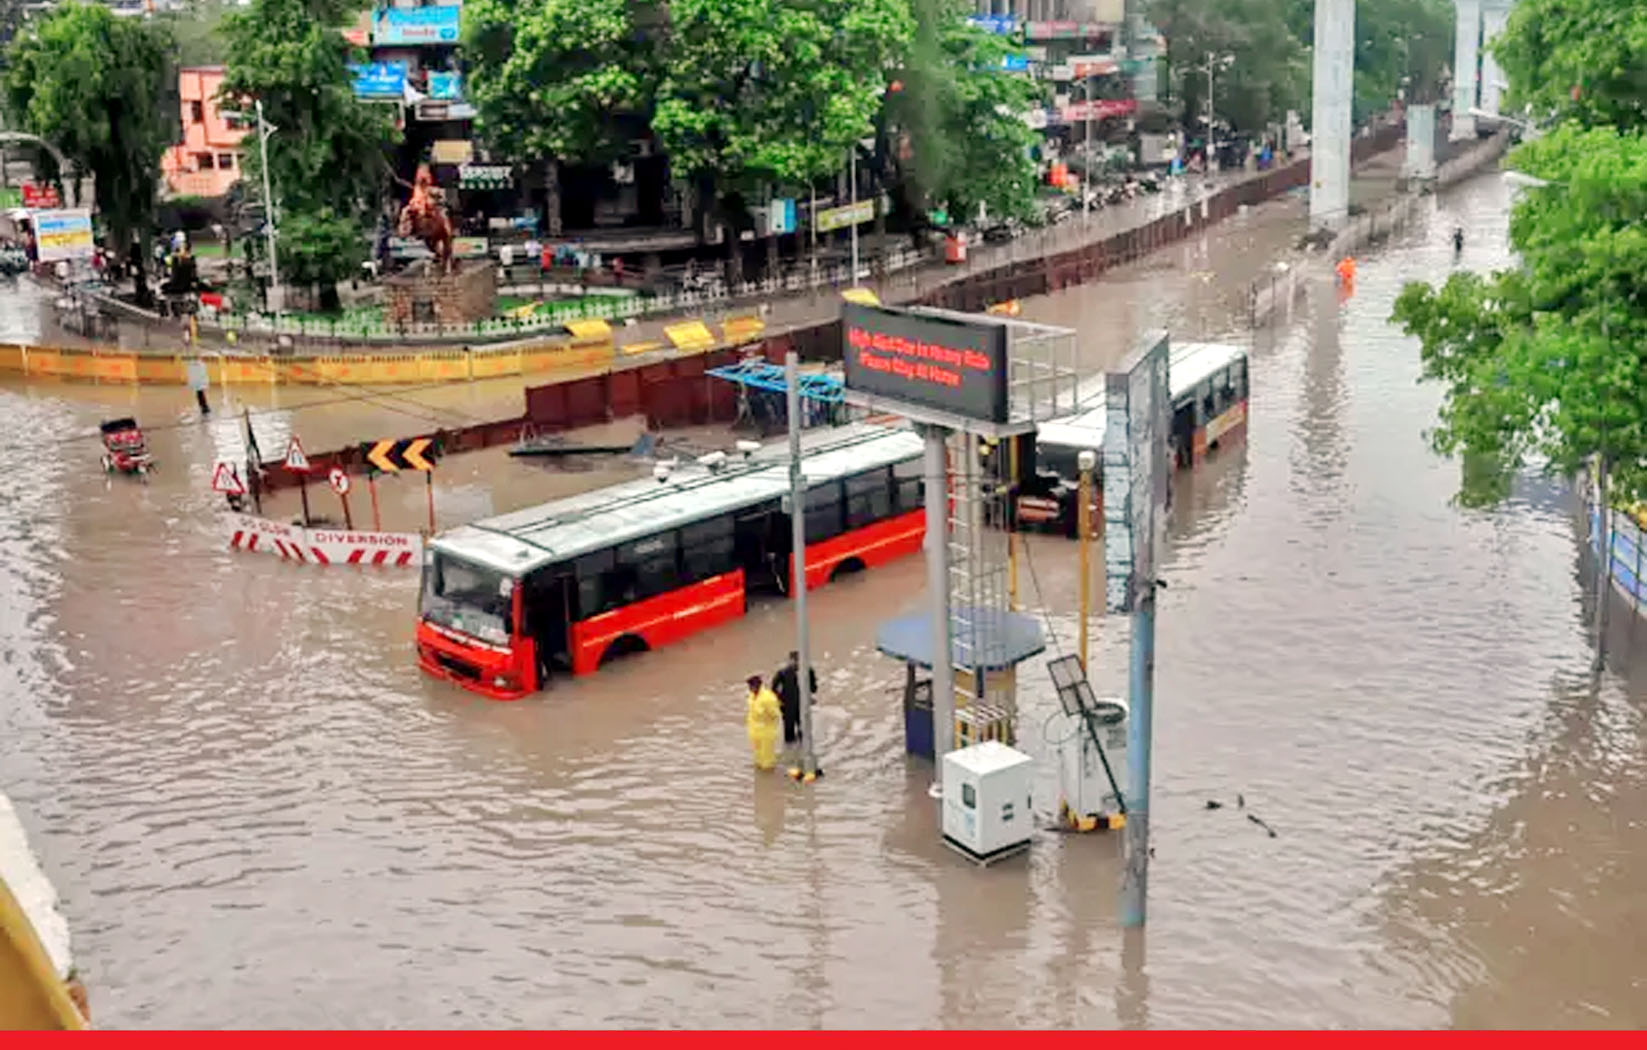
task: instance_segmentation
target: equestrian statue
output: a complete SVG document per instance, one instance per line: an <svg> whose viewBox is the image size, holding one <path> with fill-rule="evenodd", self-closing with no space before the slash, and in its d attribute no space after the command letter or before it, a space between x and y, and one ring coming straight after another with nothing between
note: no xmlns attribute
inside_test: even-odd
<svg viewBox="0 0 1647 1050"><path fill-rule="evenodd" d="M424 163L418 167L409 200L399 213L398 235L402 237L415 236L423 242L432 254L438 274L451 274L454 269L453 245L454 230L444 202L444 191L435 185L428 164Z"/></svg>

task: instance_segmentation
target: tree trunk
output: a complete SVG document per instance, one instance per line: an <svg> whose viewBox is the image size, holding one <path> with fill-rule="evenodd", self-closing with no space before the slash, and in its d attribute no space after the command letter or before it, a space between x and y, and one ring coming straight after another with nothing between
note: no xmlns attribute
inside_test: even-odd
<svg viewBox="0 0 1647 1050"><path fill-rule="evenodd" d="M318 308L320 313L327 314L335 314L341 312L341 302L336 282L322 282L319 287Z"/></svg>
<svg viewBox="0 0 1647 1050"><path fill-rule="evenodd" d="M545 162L545 185L546 191L545 214L545 227L547 236L551 238L559 238L563 232L562 210L560 186L560 163L557 158L548 158Z"/></svg>
<svg viewBox="0 0 1647 1050"><path fill-rule="evenodd" d="M742 204L741 196L719 197L716 211L721 225L726 251L725 277L728 294L732 294L734 290L743 281L743 263L741 247L741 229L737 221L737 213Z"/></svg>

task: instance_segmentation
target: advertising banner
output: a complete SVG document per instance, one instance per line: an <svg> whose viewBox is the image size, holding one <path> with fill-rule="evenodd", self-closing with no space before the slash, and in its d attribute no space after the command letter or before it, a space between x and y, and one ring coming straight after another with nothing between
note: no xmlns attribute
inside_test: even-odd
<svg viewBox="0 0 1647 1050"><path fill-rule="evenodd" d="M428 96L433 99L444 100L456 100L461 98L462 75L456 72L429 72L428 77Z"/></svg>
<svg viewBox="0 0 1647 1050"><path fill-rule="evenodd" d="M817 213L815 220L815 229L820 233L864 223L874 219L874 200L862 200L854 203L823 210Z"/></svg>
<svg viewBox="0 0 1647 1050"><path fill-rule="evenodd" d="M410 8L387 7L376 13L373 29L373 43L378 46L395 45L457 44L460 37L461 5L455 4Z"/></svg>
<svg viewBox="0 0 1647 1050"><path fill-rule="evenodd" d="M1007 333L1004 326L919 315L893 309L849 303L843 307L843 361L847 390L980 421L1002 423L1008 419L1008 376Z"/></svg>
<svg viewBox="0 0 1647 1050"><path fill-rule="evenodd" d="M25 182L22 187L22 205L29 208L61 208L61 200L56 187L48 184L44 185L31 182Z"/></svg>
<svg viewBox="0 0 1647 1050"><path fill-rule="evenodd" d="M357 98L384 98L399 99L403 96L406 84L407 70L404 63L392 62L382 62L369 64L350 65L354 78L354 92Z"/></svg>
<svg viewBox="0 0 1647 1050"><path fill-rule="evenodd" d="M998 35L1011 35L1017 31L1017 22L1014 16L1008 15L973 15L966 18L969 24L986 32Z"/></svg>
<svg viewBox="0 0 1647 1050"><path fill-rule="evenodd" d="M90 210L82 209L42 210L33 213L39 260L44 263L91 257L95 248Z"/></svg>

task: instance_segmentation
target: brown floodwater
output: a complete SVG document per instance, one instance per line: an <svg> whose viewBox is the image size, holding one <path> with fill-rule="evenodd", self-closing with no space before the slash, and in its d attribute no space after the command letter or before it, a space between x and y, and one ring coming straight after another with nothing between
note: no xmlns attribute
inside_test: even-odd
<svg viewBox="0 0 1647 1050"><path fill-rule="evenodd" d="M1384 322L1402 280L1506 264L1507 189L1487 176L1433 200L1411 229L1363 255L1353 296L1317 276L1283 324L1244 335L1244 289L1298 234L1301 200L1275 202L1093 285L1025 304L1028 317L1079 326L1088 361L1113 360L1143 327L1168 326L1176 337L1252 340L1249 438L1178 481L1159 616L1152 897L1148 934L1128 938L1117 926L1118 838L1042 835L1027 859L978 872L939 846L926 766L903 757L898 668L872 650L876 622L921 604L923 565L915 558L816 591L813 641L823 685L817 724L827 778L808 789L749 770L739 680L773 667L792 643L789 606L760 604L742 621L516 704L492 704L420 677L412 661L413 573L320 570L223 549L207 484L213 460L240 455L234 412L250 407L266 454L293 430L313 449L519 409L518 386L466 386L344 401L340 391L213 392L219 411L202 424L180 391L0 384L0 783L19 806L63 898L100 1025L121 1026L1372 1026L1647 1025L1646 679L1627 662L1591 678L1582 551L1565 487L1531 477L1501 510L1466 513L1450 505L1458 470L1425 447L1439 392L1417 384L1417 347ZM461 520L591 480L492 457L442 467L442 520ZM1029 544L1024 596L1069 647L1076 631L1074 549L1049 537ZM138 413L162 465L149 485L105 480L86 432L115 410ZM1093 673L1101 693L1125 687L1126 624L1107 618L1096 625ZM1038 756L1053 703L1043 669L1024 673L1022 745ZM28 288L0 294L0 325L28 324ZM1639 629L1618 611L1614 647L1626 655ZM1233 806L1237 794L1279 833L1271 839ZM1462 261L1454 262L1450 231L1471 230Z"/></svg>

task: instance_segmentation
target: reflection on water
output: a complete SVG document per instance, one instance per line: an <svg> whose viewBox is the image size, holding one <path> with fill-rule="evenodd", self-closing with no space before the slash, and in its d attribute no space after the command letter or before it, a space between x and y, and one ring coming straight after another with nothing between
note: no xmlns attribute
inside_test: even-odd
<svg viewBox="0 0 1647 1050"><path fill-rule="evenodd" d="M405 401L339 402L335 390L235 392L203 427L182 392L40 385L0 387L6 470L0 473L0 781L22 806L67 904L102 1023L113 1025L889 1025L1236 1025L1641 1024L1643 736L1640 681L1626 661L1591 685L1573 526L1559 485L1531 484L1504 509L1465 513L1449 505L1457 471L1424 447L1438 392L1417 385L1417 349L1384 323L1401 280L1447 273L1453 225L1472 228L1465 265L1503 265L1506 193L1494 178L1431 202L1436 213L1361 263L1353 296L1311 281L1295 322L1254 348L1250 431L1176 486L1160 613L1153 894L1147 939L1117 929L1118 839L1045 834L1027 859L979 872L939 847L927 772L902 756L901 670L872 651L874 622L920 606L923 566L914 558L816 592L814 640L823 686L816 722L828 776L810 789L751 771L742 733L742 677L774 668L790 645L790 607L758 603L741 622L518 704L489 704L419 677L409 647L416 591L411 573L317 571L224 551L212 525L211 462L240 454L228 412L253 408L266 455L293 429L314 449L411 426ZM1114 360L1140 327L1167 325L1182 339L1237 332L1245 284L1290 241L1303 205L1289 199L1091 286L1025 304L1031 318L1080 326L1087 361ZM1072 545L1040 536L1026 544L1024 595L1070 651L1077 589ZM104 478L83 435L114 410L140 414L163 467L149 486ZM528 468L498 458L448 466L454 515L522 497ZM395 395L452 418L518 411L518 386L483 385ZM1043 670L1024 672L1022 746L1039 757L1054 700ZM1124 686L1125 623L1099 622L1093 672L1100 693Z"/></svg>

